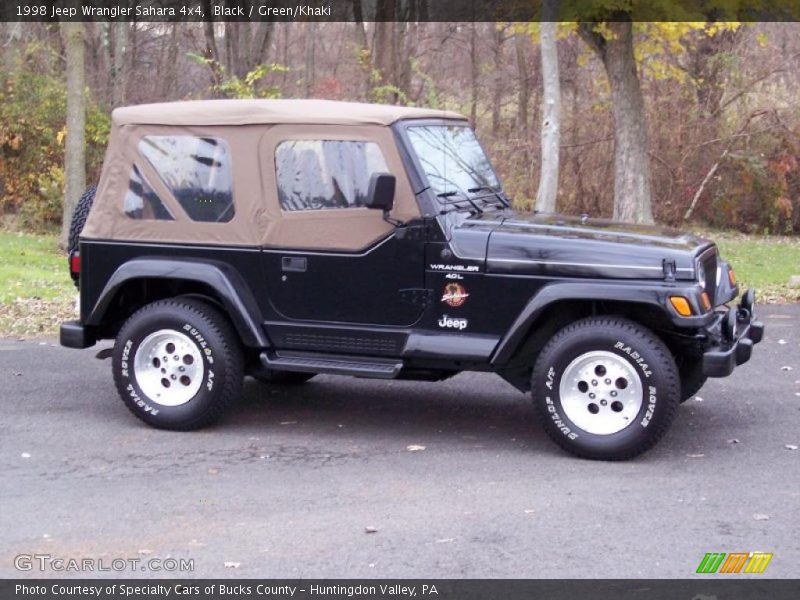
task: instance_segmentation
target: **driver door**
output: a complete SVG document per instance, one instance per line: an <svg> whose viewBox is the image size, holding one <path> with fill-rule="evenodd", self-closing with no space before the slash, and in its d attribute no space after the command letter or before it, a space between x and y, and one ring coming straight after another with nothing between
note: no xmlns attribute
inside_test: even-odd
<svg viewBox="0 0 800 600"><path fill-rule="evenodd" d="M270 147L270 165L263 166L273 169L275 190L280 210L280 219L272 237L274 242L261 250L270 302L278 319L267 326L279 329L284 339L287 325L304 329L311 348L318 333L308 329L309 325L357 329L366 325L407 328L420 318L423 307L407 300L409 290L424 288L424 241L406 239L413 236L397 236L395 226L384 220L382 212L364 206L371 174L377 172L390 172L398 179L393 214L408 220L408 212L418 211L393 141L373 132L366 136L360 127L346 128L349 135L335 134L322 125L319 130L276 140ZM353 344L347 338L339 343L328 341L329 349L345 351ZM415 203L408 207L408 197Z"/></svg>

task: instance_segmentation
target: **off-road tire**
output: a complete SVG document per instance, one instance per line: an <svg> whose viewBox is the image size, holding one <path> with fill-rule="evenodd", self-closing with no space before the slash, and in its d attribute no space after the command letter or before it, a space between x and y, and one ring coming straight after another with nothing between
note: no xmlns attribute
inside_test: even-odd
<svg viewBox="0 0 800 600"><path fill-rule="evenodd" d="M72 256L79 248L79 237L84 227L95 198L96 190L96 186L89 186L78 201L72 215L69 232L68 243L68 256ZM79 280L73 273L73 281L76 287L79 287Z"/></svg>
<svg viewBox="0 0 800 600"><path fill-rule="evenodd" d="M303 384L315 376L315 373L308 373L277 370L263 370L252 374L253 378L262 383L272 385L285 385L290 386Z"/></svg>
<svg viewBox="0 0 800 600"><path fill-rule="evenodd" d="M671 424L680 398L681 389L677 366L670 352L663 342L649 330L635 322L620 317L589 317L576 322L562 329L552 337L539 354L532 373L532 393L538 417L547 434L564 450L583 458L606 460L623 460L632 458L652 448L666 432ZM627 425L615 433L602 434L590 433L578 427L567 416L560 400L560 383L565 370L577 358L596 351L613 354L612 359L623 365L628 364L639 377L642 391L641 406Z"/></svg>
<svg viewBox="0 0 800 600"><path fill-rule="evenodd" d="M113 354L112 366L115 383L122 400L136 417L156 428L176 430L192 430L202 428L217 420L241 394L244 367L242 350L236 333L228 321L216 308L197 299L180 297L154 302L145 306L132 315L125 323L117 336ZM139 347L150 335L165 330L178 332L194 344L203 367L202 382L198 390L190 400L178 406L166 406L147 396L137 379L134 363Z"/></svg>
<svg viewBox="0 0 800 600"><path fill-rule="evenodd" d="M699 358L695 360L686 360L681 365L679 371L681 382L681 403L685 402L697 394L706 382L708 378L703 374L702 365L702 360Z"/></svg>

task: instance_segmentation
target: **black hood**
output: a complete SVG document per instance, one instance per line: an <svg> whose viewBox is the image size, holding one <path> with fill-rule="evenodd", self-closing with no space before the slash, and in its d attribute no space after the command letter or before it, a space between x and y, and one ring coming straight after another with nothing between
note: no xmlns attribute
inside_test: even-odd
<svg viewBox="0 0 800 600"><path fill-rule="evenodd" d="M676 279L693 279L695 275L695 263L697 255L714 246L708 240L673 229L616 222L602 219L584 219L551 214L533 214L506 210L480 214L465 220L452 230L452 243L457 253L477 258L480 251L485 256L487 272L500 272L551 276L617 278L664 278L665 261L675 263Z"/></svg>

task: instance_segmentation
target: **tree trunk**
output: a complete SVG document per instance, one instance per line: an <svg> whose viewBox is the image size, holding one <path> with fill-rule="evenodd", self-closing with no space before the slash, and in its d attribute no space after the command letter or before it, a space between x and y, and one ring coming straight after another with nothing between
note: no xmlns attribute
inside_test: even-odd
<svg viewBox="0 0 800 600"><path fill-rule="evenodd" d="M129 33L130 23L122 21L114 21L109 24L111 31L113 52L112 65L112 96L111 98L112 108L120 106L124 104L127 96L128 68L129 61L127 57L129 54Z"/></svg>
<svg viewBox="0 0 800 600"><path fill-rule="evenodd" d="M560 119L561 97L556 33L557 21L541 21L541 42L540 46L543 87L543 97L541 143L541 164L539 185L535 207L539 212L555 212L559 173L560 129Z"/></svg>
<svg viewBox="0 0 800 600"><path fill-rule="evenodd" d="M310 21L305 23L305 68L304 87L305 97L311 97L315 86L315 61L316 39L316 22Z"/></svg>
<svg viewBox="0 0 800 600"><path fill-rule="evenodd" d="M179 27L177 23L170 24L170 38L167 51L166 71L162 84L162 93L165 98L171 99L177 97L178 69L179 50L180 44L178 35Z"/></svg>
<svg viewBox="0 0 800 600"><path fill-rule="evenodd" d="M72 214L78 199L86 186L85 163L85 102L84 25L80 22L61 22L61 28L66 54L67 101L66 114L65 171L65 197L63 205L63 216L60 242L62 247L66 247Z"/></svg>
<svg viewBox="0 0 800 600"><path fill-rule="evenodd" d="M479 75L479 65L477 53L476 42L477 33L476 28L476 23L472 21L470 32L470 41L469 45L470 49L471 85L470 110L470 121L473 127L477 127L477 114Z"/></svg>
<svg viewBox="0 0 800 600"><path fill-rule="evenodd" d="M596 31L592 23L581 23L579 29L580 34L602 59L609 81L615 130L615 156L614 219L639 223L653 223L650 168L649 164L647 126L644 102L634 56L632 21L606 22L611 37L606 39Z"/></svg>
<svg viewBox="0 0 800 600"><path fill-rule="evenodd" d="M529 42L526 34L518 33L515 37L515 45L519 83L518 92L518 126L523 134L527 132L528 126L529 81L525 48L525 44Z"/></svg>
<svg viewBox="0 0 800 600"><path fill-rule="evenodd" d="M492 123L492 132L495 136L499 133L501 117L501 105L504 88L502 72L503 54L503 45L505 41L505 26L494 26L493 62L494 72L492 80L493 91L492 96L492 109L491 113Z"/></svg>

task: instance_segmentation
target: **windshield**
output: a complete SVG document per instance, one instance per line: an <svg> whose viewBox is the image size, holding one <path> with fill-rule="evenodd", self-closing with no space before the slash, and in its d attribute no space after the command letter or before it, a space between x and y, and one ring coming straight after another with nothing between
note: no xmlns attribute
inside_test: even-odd
<svg viewBox="0 0 800 600"><path fill-rule="evenodd" d="M499 183L489 161L471 128L464 125L433 125L429 126L412 126L407 129L410 142L418 158L430 186L437 195L444 198L461 194L499 191Z"/></svg>

